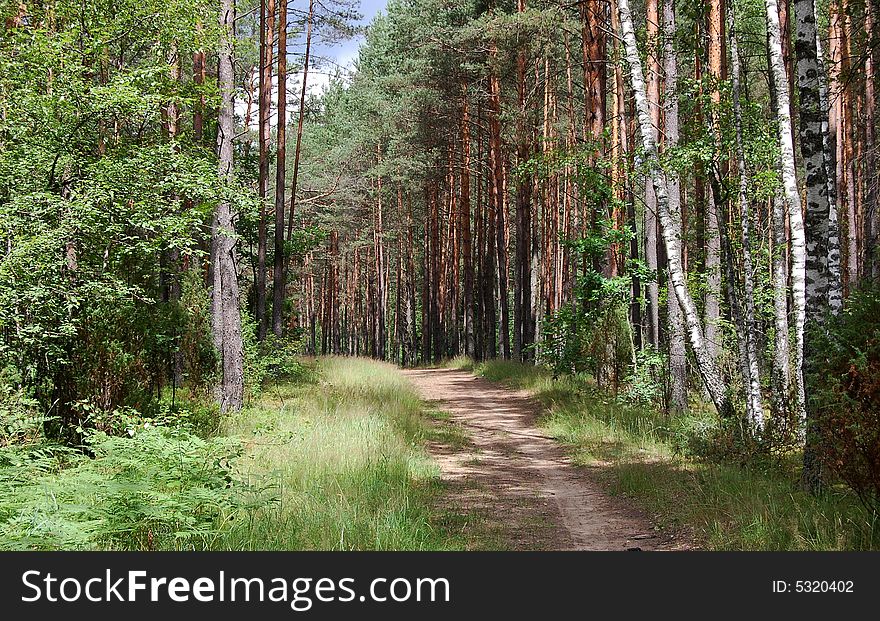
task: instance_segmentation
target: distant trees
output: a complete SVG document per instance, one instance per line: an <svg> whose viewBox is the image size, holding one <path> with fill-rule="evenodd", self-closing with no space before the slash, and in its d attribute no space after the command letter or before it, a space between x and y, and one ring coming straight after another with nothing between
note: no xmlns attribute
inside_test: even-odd
<svg viewBox="0 0 880 621"><path fill-rule="evenodd" d="M868 53L870 37L853 36L852 20L874 18L873 7L832 9L830 52L823 57L821 24L811 3L795 2L791 13L774 1L680 7L648 0L641 32L627 2L585 2L572 8L551 2L519 3L508 8L411 0L392 4L370 29L352 82L333 85L314 116L305 118L302 183L333 191L323 201L306 205L299 216L335 232L326 249L307 252L304 261L316 286L304 292L303 308L317 307L325 329L341 335L315 343L315 351L371 355L382 351L406 364L464 354L477 358L503 357L549 364L561 372L590 371L599 383L681 411L688 406L688 354L716 408L779 440L789 430L803 442L809 395L802 376L808 321L818 321L840 287L834 190L859 204L840 223L858 239L845 256L863 256L870 241L868 145L875 129L853 133L846 114L874 120L873 81L862 97L833 37L837 28ZM854 189L828 179L835 162ZM378 221L375 215L390 203L402 216ZM620 44L606 41L610 28L620 32ZM805 220L800 205L803 188L808 204ZM643 72L641 85L635 78L636 59ZM309 325L294 312L294 325ZM376 322L395 328L377 332Z"/></svg>

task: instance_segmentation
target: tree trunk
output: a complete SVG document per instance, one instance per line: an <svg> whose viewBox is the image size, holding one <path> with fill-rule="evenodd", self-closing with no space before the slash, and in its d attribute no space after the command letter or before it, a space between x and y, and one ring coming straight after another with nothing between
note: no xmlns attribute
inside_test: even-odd
<svg viewBox="0 0 880 621"><path fill-rule="evenodd" d="M865 86L864 93L864 172L865 196L864 219L865 223L864 244L864 261L865 275L876 279L880 274L880 263L877 256L877 241L880 234L880 213L876 204L878 176L877 171L875 114L876 116L875 77L875 55L878 44L878 36L874 29L876 25L874 0L865 0L865 31L868 37L864 71Z"/></svg>
<svg viewBox="0 0 880 621"><path fill-rule="evenodd" d="M823 110L820 81L821 77L817 45L818 37L814 0L795 0L797 70L800 105L800 141L802 157L806 172L806 264L805 268L806 284L805 296L808 321L820 325L828 302L829 279L828 266L828 246L830 210L826 161L827 138L823 133ZM808 489L817 490L821 481L821 470L815 447L818 437L816 426L816 412L805 403L806 416L803 480ZM810 343L807 339L804 344L804 355L808 365L811 358Z"/></svg>
<svg viewBox="0 0 880 621"><path fill-rule="evenodd" d="M691 346L701 375L712 400L721 416L728 416L730 408L724 384L712 358L708 354L701 324L696 307L687 288L686 278L681 261L680 240L675 234L679 229L678 215L669 211L667 185L657 156L657 132L652 124L639 52L633 26L633 22L628 0L617 0L621 34L633 89L644 151L651 181L655 186L660 224L666 245L670 279L684 315Z"/></svg>
<svg viewBox="0 0 880 621"><path fill-rule="evenodd" d="M461 130L462 156L460 222L464 275L463 308L465 354L473 360L476 356L474 325L474 273L470 215L471 206L470 195L470 172L471 160L470 137L470 119L467 83L462 83L462 111Z"/></svg>
<svg viewBox="0 0 880 621"><path fill-rule="evenodd" d="M298 184L298 177L305 112L305 101L307 90L307 82L310 59L310 53L314 12L314 0L309 0L309 6L306 30L306 40L303 67L303 75L300 96L298 116L297 134L292 175L290 209L287 231L287 239L291 240L294 218L294 214Z"/></svg>
<svg viewBox="0 0 880 621"><path fill-rule="evenodd" d="M847 231L846 258L846 291L850 292L857 285L861 271L859 247L860 242L859 219L859 208L856 187L856 170L854 149L855 135L853 114L853 94L851 84L845 84L837 93L842 108L841 129L838 140L842 150L843 177L845 185L845 196ZM850 61L852 54L851 46L852 30L847 0L840 0L840 17L843 21L840 30L840 68L841 74L847 82L852 81Z"/></svg>
<svg viewBox="0 0 880 621"><path fill-rule="evenodd" d="M513 355L515 359L521 361L526 358L525 350L531 343L530 325L531 309L531 199L532 179L524 175L517 180L516 193L516 245L514 259L514 322ZM529 158L529 140L526 130L526 49L519 49L517 55L517 92L518 112L516 122L517 149L516 154L518 165L523 165ZM518 13L525 10L525 0L518 0Z"/></svg>
<svg viewBox="0 0 880 621"><path fill-rule="evenodd" d="M284 254L285 188L286 164L286 119L287 37L287 0L279 0L278 33L277 125L276 130L277 149L276 164L274 236L273 302L272 325L275 336L281 338L283 331L283 311L285 299L286 279L286 263Z"/></svg>
<svg viewBox="0 0 880 621"><path fill-rule="evenodd" d="M377 189L376 209L374 229L374 248L377 288L376 345L376 357L384 361L386 357L386 343L387 285L384 243L382 193L381 158L381 145L377 145L377 166L378 172L376 185Z"/></svg>
<svg viewBox="0 0 880 621"><path fill-rule="evenodd" d="M732 73L732 93L736 139L736 160L739 176L738 198L740 210L743 283L743 302L741 310L741 355L743 359L744 385L746 396L746 415L749 423L756 431L762 431L764 427L764 415L758 361L758 347L756 341L758 327L755 321L753 265L751 246L752 240L752 219L748 194L748 175L744 153L742 112L741 105L741 75L733 7L728 9L727 23ZM732 251L728 250L729 278L728 287L731 291L731 306L740 306L733 286Z"/></svg>
<svg viewBox="0 0 880 621"><path fill-rule="evenodd" d="M836 132L836 124L832 127L828 96L827 75L820 34L816 28L816 52L819 75L819 93L822 139L823 163L825 170L827 189L826 193L829 205L829 211L827 229L827 268L828 306L834 312L838 312L842 305L843 294L840 267L840 245L837 200L837 179L835 157L835 140L831 135ZM814 17L816 8L814 2Z"/></svg>
<svg viewBox="0 0 880 621"><path fill-rule="evenodd" d="M509 313L508 292L508 255L505 232L506 225L503 159L500 120L500 79L493 71L490 80L490 115L489 119L490 131L492 190L496 218L495 235L497 266L498 304L500 315L498 335L501 356L505 359L510 359Z"/></svg>
<svg viewBox="0 0 880 621"><path fill-rule="evenodd" d="M645 251L645 265L651 276L646 284L647 298L648 341L657 348L660 344L659 323L659 288L657 222L657 199L654 185L648 182L645 187L645 215L644 219ZM660 77L659 48L660 40L659 25L658 0L648 0L646 5L647 57L648 72L647 95L651 122L657 133L660 123Z"/></svg>
<svg viewBox="0 0 880 621"><path fill-rule="evenodd" d="M667 315L669 334L670 409L674 412L684 412L687 408L687 368L685 327L683 315L670 280L668 284ZM677 86L678 68L674 41L676 26L674 0L663 0L664 30L665 112L665 148L676 148L679 140L679 112ZM667 175L667 180L669 195L669 211L673 214L677 214L675 219L679 227L673 234L678 238L682 237L681 220L681 194L679 178L677 172L671 171Z"/></svg>
<svg viewBox="0 0 880 621"><path fill-rule="evenodd" d="M256 290L256 318L258 330L257 338L263 341L267 332L266 301L267 245L267 205L269 190L269 147L271 139L271 129L270 125L274 27L275 0L261 0L260 9L260 70L259 93L259 171L258 188L260 200L260 214L258 228L258 260Z"/></svg>
<svg viewBox="0 0 880 621"><path fill-rule="evenodd" d="M791 276L795 342L793 376L795 383L795 408L802 427L805 419L803 372L804 331L806 314L806 280L805 276L806 256L806 244L802 208L796 178L792 130L791 124L788 85L782 51L778 8L776 0L765 0L770 63L776 92L776 108L780 154L780 167L791 233Z"/></svg>
<svg viewBox="0 0 880 621"><path fill-rule="evenodd" d="M212 239L211 256L213 268L212 311L212 332L214 345L219 355L221 376L216 391L216 396L222 412L241 410L243 400L243 352L236 261L234 221L235 214L232 205L224 199L217 206L212 225ZM233 55L235 7L234 0L220 0L219 26L221 31L218 65L218 80L221 100L218 118L217 148L218 152L218 174L223 180L231 182L233 175L234 97L234 82Z"/></svg>
<svg viewBox="0 0 880 621"><path fill-rule="evenodd" d="M705 229L705 268L707 284L704 309L705 323L705 338L709 354L713 359L717 359L720 342L718 327L720 315L721 283L721 269L718 206L714 192L709 192L706 204ZM716 137L721 135L718 118L718 108L721 102L719 86L724 76L723 59L723 9L722 0L710 0L708 9L707 26L708 70L712 81L711 90L711 99L713 108L710 113Z"/></svg>

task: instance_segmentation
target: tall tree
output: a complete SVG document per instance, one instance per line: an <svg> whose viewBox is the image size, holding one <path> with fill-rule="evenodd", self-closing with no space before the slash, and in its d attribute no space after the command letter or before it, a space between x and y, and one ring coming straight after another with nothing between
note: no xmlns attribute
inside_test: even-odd
<svg viewBox="0 0 880 621"><path fill-rule="evenodd" d="M263 341L267 332L266 302L267 248L267 204L269 192L269 149L271 138L271 101L275 8L275 0L261 0L260 14L259 95L258 135L259 145L259 168L258 189L260 200L260 209L258 229L258 260L256 284L256 318L258 329L257 338Z"/></svg>
<svg viewBox="0 0 880 621"><path fill-rule="evenodd" d="M525 359L525 350L531 343L531 244L532 240L531 221L531 200L532 180L524 175L517 179L516 194L516 246L514 258L514 322L513 355L516 360ZM517 67L516 71L518 108L516 122L516 158L519 165L525 165L530 157L529 138L526 127L526 47L522 43L517 53ZM525 0L517 0L517 12L524 13L526 6Z"/></svg>
<svg viewBox="0 0 880 621"><path fill-rule="evenodd" d="M239 299L238 277L236 267L236 238L234 226L235 210L228 198L223 198L217 205L212 224L211 258L213 279L212 286L212 332L214 345L220 357L220 377L216 391L216 396L222 411L233 411L242 408L244 386L243 353ZM219 16L220 35L218 66L218 82L221 100L218 115L217 149L218 153L218 175L230 184L233 178L234 100L235 93L234 74L234 36L235 0L221 0Z"/></svg>
<svg viewBox="0 0 880 621"><path fill-rule="evenodd" d="M288 220L287 237L288 241L292 236L295 209L302 141L303 127L305 116L305 104L310 57L315 4L313 0L309 0L309 6L306 23L306 36L299 104L296 142L292 175L290 206L290 214Z"/></svg>
<svg viewBox="0 0 880 621"><path fill-rule="evenodd" d="M778 6L776 0L765 0L766 18L768 37L769 59L776 95L776 109L780 168L785 201L790 225L791 283L794 320L794 362L792 373L795 384L795 409L802 426L806 415L804 407L805 395L803 376L804 335L806 315L806 243L802 208L796 175L788 85L783 57Z"/></svg>
<svg viewBox="0 0 880 621"><path fill-rule="evenodd" d="M705 225L705 257L706 287L704 313L705 319L705 337L709 354L713 359L717 357L719 345L719 326L721 291L721 270L720 243L717 199L714 192L709 192L706 204ZM710 91L711 106L710 115L715 136L720 136L719 108L721 103L720 84L724 77L723 30L724 17L722 0L709 0L706 31L709 75L711 80ZM720 145L715 144L715 152L719 155Z"/></svg>
<svg viewBox="0 0 880 621"><path fill-rule="evenodd" d="M657 216L657 200L655 186L648 182L645 187L645 215L644 220L645 262L647 269L652 275L646 284L647 296L648 340L654 346L660 345L659 294ZM652 124L658 131L660 124L660 38L658 0L647 0L646 8L647 58L648 73L647 78L647 95Z"/></svg>
<svg viewBox="0 0 880 621"><path fill-rule="evenodd" d="M821 75L817 45L818 37L814 0L794 0L798 89L800 105L800 144L805 173L805 188L806 206L805 225L806 253L805 272L806 286L805 297L807 322L820 323L829 304L829 288L830 276L828 268L830 205L826 161L831 157L825 152L828 146L827 127L823 123L823 109L820 83ZM818 431L815 427L816 414L806 401L804 469L804 482L812 489L818 488L821 476L815 447ZM808 363L812 357L807 339L804 354Z"/></svg>
<svg viewBox="0 0 880 621"><path fill-rule="evenodd" d="M734 116L736 163L739 177L738 202L740 213L742 254L743 290L741 310L735 307L740 306L732 281L733 269L729 269L728 288L733 292L730 296L734 314L739 315L738 328L740 335L740 355L742 359L743 376L746 395L746 416L753 430L761 431L764 427L764 416L758 360L758 346L756 340L758 328L755 318L755 291L752 252L752 219L748 189L748 172L746 166L741 103L741 72L734 11L730 8L727 15L727 24L732 74L731 79ZM732 263L732 251L728 249L728 264Z"/></svg>
<svg viewBox="0 0 880 621"><path fill-rule="evenodd" d="M670 211L666 181L658 159L656 128L652 125L644 77L629 4L629 0L617 0L617 5L622 39L632 87L634 93L639 126L641 131L642 144L651 181L654 185L657 198L658 214L667 250L669 275L676 296L684 314L689 340L703 381L716 408L722 416L730 415L730 406L724 383L719 373L714 360L708 353L698 312L687 287L686 278L681 259L680 240L675 233L680 228L679 215Z"/></svg>
<svg viewBox="0 0 880 621"><path fill-rule="evenodd" d="M670 386L670 408L676 412L681 412L687 409L687 382L686 329L682 312L670 279L668 283L667 304ZM679 144L678 72L677 53L675 48L676 18L674 0L664 0L663 6L664 24L664 62L665 84L664 115L665 143L666 149L675 149ZM676 224L681 225L681 192L679 176L676 171L671 171L667 176L669 196L669 209L672 214L679 214ZM682 229L680 228L673 234L682 238Z"/></svg>
<svg viewBox="0 0 880 621"><path fill-rule="evenodd" d="M277 25L278 34L277 111L276 139L277 143L275 193L273 295L272 328L276 337L281 337L283 332L283 315L286 287L285 239L284 232L285 212L286 141L287 105L286 101L287 89L287 0L279 0L279 11Z"/></svg>

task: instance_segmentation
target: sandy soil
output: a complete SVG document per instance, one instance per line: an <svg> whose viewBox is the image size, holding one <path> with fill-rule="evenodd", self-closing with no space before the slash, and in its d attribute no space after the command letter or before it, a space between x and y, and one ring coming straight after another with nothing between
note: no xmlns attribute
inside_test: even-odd
<svg viewBox="0 0 880 621"><path fill-rule="evenodd" d="M458 509L481 514L507 549L582 550L679 549L683 546L674 537L654 528L649 519L622 499L610 497L597 480L597 473L572 464L559 444L544 434L534 423L541 406L525 392L511 390L463 371L443 369L415 369L402 371L432 406L451 415L451 422L460 428L469 439L464 447L433 443L429 448L441 466L442 478L451 489L450 498Z"/></svg>

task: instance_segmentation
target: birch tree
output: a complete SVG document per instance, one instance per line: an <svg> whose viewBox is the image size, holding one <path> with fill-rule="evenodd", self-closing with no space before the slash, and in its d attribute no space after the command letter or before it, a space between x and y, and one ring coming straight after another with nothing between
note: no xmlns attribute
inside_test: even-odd
<svg viewBox="0 0 880 621"><path fill-rule="evenodd" d="M739 183L738 190L738 200L740 211L743 283L742 332L741 355L743 359L744 382L746 393L746 416L753 428L759 431L764 429L764 417L756 341L757 327L755 320L753 263L751 248L752 238L750 205L748 195L748 175L744 153L741 101L741 81L740 64L733 7L729 7L727 18L727 22L731 63L732 96L734 113L736 156Z"/></svg>
<svg viewBox="0 0 880 621"><path fill-rule="evenodd" d="M667 319L669 327L669 365L671 390L670 399L670 406L673 411L684 411L687 407L687 366L685 334L686 329L681 308L670 279L668 285L667 308ZM665 0L663 5L664 37L665 104L664 111L666 148L675 148L679 141L679 112L677 86L678 70L675 42L676 25L674 0ZM669 191L669 208L672 213L681 213L681 193L679 175L675 170L666 174ZM681 224L679 216L678 229L673 233L680 239L682 235Z"/></svg>
<svg viewBox="0 0 880 621"><path fill-rule="evenodd" d="M776 111L780 159L779 163L785 202L790 224L791 282L794 322L794 363L792 373L795 384L795 409L802 428L806 418L803 370L804 334L806 315L806 245L802 207L796 178L789 91L783 55L778 5L776 0L765 0L766 18L768 34L769 60L776 91Z"/></svg>
<svg viewBox="0 0 880 621"><path fill-rule="evenodd" d="M650 179L654 186L657 199L658 215L667 251L669 275L676 296L683 311L689 339L702 379L719 414L726 416L731 412L726 388L714 360L708 352L703 334L703 328L694 302L687 288L686 277L682 264L680 240L676 234L680 227L680 213L670 212L666 180L658 160L656 128L652 125L643 71L635 34L629 0L618 0L618 14L626 61L629 68L630 82L634 92L637 116Z"/></svg>

